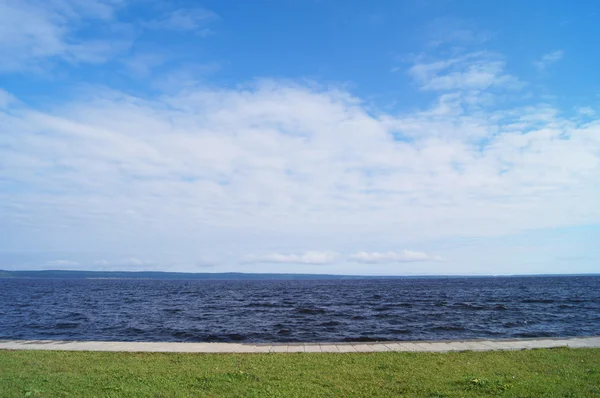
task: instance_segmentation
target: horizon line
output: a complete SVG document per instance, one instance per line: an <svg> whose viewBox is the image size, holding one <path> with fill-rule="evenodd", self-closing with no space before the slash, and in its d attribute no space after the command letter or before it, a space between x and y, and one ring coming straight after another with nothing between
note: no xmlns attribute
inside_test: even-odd
<svg viewBox="0 0 600 398"><path fill-rule="evenodd" d="M357 277L382 278L397 278L408 277L412 278L421 277L529 277L558 276L600 276L600 273L562 273L518 274L399 274L395 275L387 274L344 274L322 273L302 273L280 272L248 272L234 271L212 272L169 271L149 270L134 271L128 270L95 270L51 269L35 269L13 270L0 269L0 273L3 272L78 272L101 273L125 273L134 274L149 273L172 274L203 275L218 275L229 274L252 275L311 276Z"/></svg>

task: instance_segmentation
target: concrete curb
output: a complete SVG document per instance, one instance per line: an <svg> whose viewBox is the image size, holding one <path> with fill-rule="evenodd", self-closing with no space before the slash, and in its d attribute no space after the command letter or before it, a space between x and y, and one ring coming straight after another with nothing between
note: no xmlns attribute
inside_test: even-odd
<svg viewBox="0 0 600 398"><path fill-rule="evenodd" d="M335 353L360 352L430 352L518 350L527 349L564 347L575 348L600 348L600 336L587 337L530 339L464 340L458 341L400 341L336 343L275 343L271 344L231 343L211 343L143 342L94 341L26 340L0 340L0 350L100 351L113 352L169 352L192 353L267 353L320 352Z"/></svg>

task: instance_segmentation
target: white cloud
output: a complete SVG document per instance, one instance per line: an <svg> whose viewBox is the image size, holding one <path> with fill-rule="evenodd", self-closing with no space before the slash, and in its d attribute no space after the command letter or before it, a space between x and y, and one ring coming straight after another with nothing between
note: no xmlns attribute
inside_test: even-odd
<svg viewBox="0 0 600 398"><path fill-rule="evenodd" d="M497 106L493 84L435 82L450 70L436 67L423 84L457 89L441 93L430 107L399 114L376 112L345 89L267 80L229 89L189 84L182 89L146 99L96 86L72 102L54 104L51 111L38 111L14 99L0 113L0 179L12 188L0 191L0 217L11 241L3 239L4 245L35 241L39 249L98 251L105 253L140 253L156 267L162 252L185 253L189 258L176 260L188 264L205 255L218 262L237 264L245 253L272 253L263 260L305 264L331 264L332 256L324 253L301 254L304 248L319 248L325 240L329 251L352 253L359 247L368 253L442 238L481 237L513 234L528 230L600 223L598 176L600 172L600 118L567 117L551 105L533 100L526 106ZM479 64L481 56L462 60ZM446 253L420 245L425 252ZM443 65L457 64L451 59Z"/></svg>
<svg viewBox="0 0 600 398"><path fill-rule="evenodd" d="M153 53L137 54L131 57L126 56L139 33L140 28L165 29L179 31L192 32L200 36L206 36L212 33L207 24L219 18L215 13L202 8L180 9L165 14L161 19L126 23L119 19L119 11L126 8L130 3L124 0L88 0L84 1L72 0L0 0L0 72L34 72L42 74L47 73L59 62L67 62L73 65L80 64L97 64L121 57L122 61L130 70L143 76L148 75L151 68L164 62L164 58Z"/></svg>
<svg viewBox="0 0 600 398"><path fill-rule="evenodd" d="M93 261L94 265L105 266L138 266L149 265L150 263L142 260L136 257L130 257L128 258L124 258L113 260L107 260L103 259Z"/></svg>
<svg viewBox="0 0 600 398"><path fill-rule="evenodd" d="M40 72L44 69L42 63L59 59L71 62L88 62L95 63L102 62L127 49L132 41L130 33L123 24L113 24L114 12L123 2L116 0L95 0L87 1L65 0L57 1L17 0L0 0L0 71L15 71L34 70ZM102 25L103 37L88 39L84 39L76 34L80 28L95 23Z"/></svg>
<svg viewBox="0 0 600 398"><path fill-rule="evenodd" d="M311 251L301 254L286 254L274 253L262 255L250 255L245 258L246 262L255 263L286 263L301 264L320 265L333 264L337 259L337 254L330 252L324 252Z"/></svg>
<svg viewBox="0 0 600 398"><path fill-rule="evenodd" d="M90 269L106 271L191 271L196 271L200 268L199 263L192 266L191 262L177 263L170 261L147 260L136 257L128 257L124 256L104 259L100 259L88 261L81 261L81 264L85 265L85 268ZM156 256L155 252L152 256Z"/></svg>
<svg viewBox="0 0 600 398"><path fill-rule="evenodd" d="M534 62L534 66L540 71L544 70L549 66L559 61L563 58L564 52L561 50L557 50L546 54L541 57L538 61Z"/></svg>
<svg viewBox="0 0 600 398"><path fill-rule="evenodd" d="M409 69L409 73L420 85L422 90L439 90L444 91L461 89L483 90L493 87L508 89L519 89L523 84L518 79L505 71L505 62L502 57L497 54L485 52L476 52L445 60L430 62L417 62Z"/></svg>
<svg viewBox="0 0 600 398"><path fill-rule="evenodd" d="M138 266L143 265L146 263L144 261L140 259L135 257L130 257L132 258L127 258L120 261L122 264L129 265L133 265Z"/></svg>
<svg viewBox="0 0 600 398"><path fill-rule="evenodd" d="M184 63L175 68L170 69L169 71L156 77L152 84L153 87L167 93L172 92L179 92L184 88L192 88L198 85L198 82L217 72L221 67L219 63L214 62L205 64Z"/></svg>
<svg viewBox="0 0 600 398"><path fill-rule="evenodd" d="M431 47L440 47L446 45L455 47L456 45L466 46L480 45L490 40L492 36L491 32L484 30L472 25L469 21L453 17L443 17L433 18L430 22L426 24L424 31L424 35L428 40Z"/></svg>
<svg viewBox="0 0 600 398"><path fill-rule="evenodd" d="M575 109L578 114L583 116L592 117L596 115L597 113L592 107L586 106L582 106L584 107L579 107Z"/></svg>
<svg viewBox="0 0 600 398"><path fill-rule="evenodd" d="M49 261L45 264L51 266L67 267L71 267L80 265L80 263L75 261L67 260L52 260L54 261Z"/></svg>
<svg viewBox="0 0 600 398"><path fill-rule="evenodd" d="M383 263L406 262L431 261L440 261L443 259L438 256L433 256L422 252L414 251L404 250L400 252L387 251L389 252L359 252L350 256L350 260L363 263Z"/></svg>
<svg viewBox="0 0 600 398"><path fill-rule="evenodd" d="M214 12L201 8L193 8L191 9L179 9L172 11L165 15L160 19L147 23L148 27L181 31L195 31L195 33L201 36L206 36L212 33L212 32L207 26L207 24L219 18Z"/></svg>
<svg viewBox="0 0 600 398"><path fill-rule="evenodd" d="M7 107L12 104L16 102L16 98L11 94L4 90L0 88L0 109Z"/></svg>
<svg viewBox="0 0 600 398"><path fill-rule="evenodd" d="M142 53L140 54L136 54L129 56L122 61L123 63L132 74L135 77L141 78L146 77L150 74L153 69L161 65L166 61L166 57L153 53Z"/></svg>

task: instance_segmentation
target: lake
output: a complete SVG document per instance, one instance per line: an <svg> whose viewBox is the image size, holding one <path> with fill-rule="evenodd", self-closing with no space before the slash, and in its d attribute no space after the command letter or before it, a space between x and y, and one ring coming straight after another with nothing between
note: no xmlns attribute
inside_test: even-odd
<svg viewBox="0 0 600 398"><path fill-rule="evenodd" d="M353 341L545 337L596 335L600 333L600 276L570 276L566 277L505 277L342 280L269 280L259 281L156 280L44 279L0 279L0 339L16 339L115 340L122 341L314 342Z"/></svg>

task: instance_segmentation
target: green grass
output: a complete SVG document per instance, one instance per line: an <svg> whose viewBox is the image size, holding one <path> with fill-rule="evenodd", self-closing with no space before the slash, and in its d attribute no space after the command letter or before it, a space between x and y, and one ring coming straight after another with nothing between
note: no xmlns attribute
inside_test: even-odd
<svg viewBox="0 0 600 398"><path fill-rule="evenodd" d="M277 354L200 354L71 352L49 351L0 351L0 397L44 396L49 397L295 397L387 397L394 396L461 397L499 396L516 397L600 397L600 349L571 349L561 348L520 351L431 353Z"/></svg>

